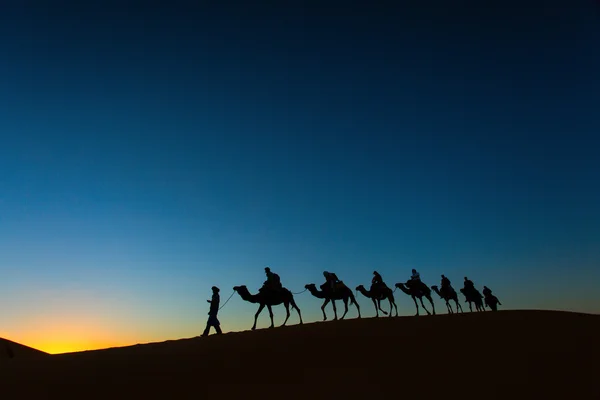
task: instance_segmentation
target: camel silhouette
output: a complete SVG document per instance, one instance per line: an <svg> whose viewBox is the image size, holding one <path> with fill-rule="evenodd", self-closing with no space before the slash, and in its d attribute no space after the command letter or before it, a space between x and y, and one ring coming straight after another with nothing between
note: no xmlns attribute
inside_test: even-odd
<svg viewBox="0 0 600 400"><path fill-rule="evenodd" d="M344 313L340 319L344 319L348 311L348 300L357 307L358 314L358 318L361 318L360 307L356 300L354 295L350 288L349 288L341 281L337 290L332 293L328 291L323 291L324 284L320 286L321 290L317 289L315 284L308 284L304 286L314 297L325 300L321 308L323 315L323 320L326 321L327 317L325 312L325 308L328 303L331 302L334 310L334 320L338 320L337 309L335 303L336 300L342 300L345 307Z"/></svg>
<svg viewBox="0 0 600 400"><path fill-rule="evenodd" d="M497 307L498 305L502 305L496 296L492 294L493 295L485 296L484 299L485 305L491 309L493 311L497 311Z"/></svg>
<svg viewBox="0 0 600 400"><path fill-rule="evenodd" d="M280 326L285 326L290 316L289 306L291 305L298 313L301 325L303 323L302 319L301 312L294 299L292 292L285 288L278 292L268 290L262 291L254 295L250 293L245 285L240 286L236 286L232 289L238 293L243 300L251 303L255 303L259 304L259 308L255 315L254 324L251 329L255 331L258 317L266 305L269 312L271 323L269 328L273 328L274 326L272 307L283 304L286 310L286 317L284 323Z"/></svg>
<svg viewBox="0 0 600 400"><path fill-rule="evenodd" d="M423 284L419 287L413 286L413 281L409 280L405 283L397 283L395 286L406 294L412 297L416 307L416 316L420 315L419 310L418 304L416 298L420 300L421 305L428 315L432 315L429 311L425 306L422 299L424 296L428 299L432 306L434 316L436 314L435 310L435 306L433 300L431 296L431 290L427 285Z"/></svg>
<svg viewBox="0 0 600 400"><path fill-rule="evenodd" d="M355 288L359 292L364 296L371 299L375 307L376 313L376 317L379 317L379 310L385 315L389 314L381 308L381 300L388 299L390 305L390 309L389 316L392 317L392 311L395 310L395 316L398 316L397 306L394 297L393 292L390 288L386 286L381 290L373 290L373 286L368 292L363 285L360 285Z"/></svg>
<svg viewBox="0 0 600 400"><path fill-rule="evenodd" d="M437 285L434 285L430 287L435 293L439 295L439 297L445 300L447 308L450 314L454 313L451 305L449 300L453 300L455 302L457 310L456 312L463 312L462 307L459 302L457 293L452 286L449 286L443 296L439 289Z"/></svg>
<svg viewBox="0 0 600 400"><path fill-rule="evenodd" d="M480 312L481 311L485 311L482 299L483 297L481 293L475 288L473 288L471 293L467 293L464 288L461 288L460 291L465 297L466 301L469 305L470 312L473 312L472 305L474 303L476 307L476 311Z"/></svg>

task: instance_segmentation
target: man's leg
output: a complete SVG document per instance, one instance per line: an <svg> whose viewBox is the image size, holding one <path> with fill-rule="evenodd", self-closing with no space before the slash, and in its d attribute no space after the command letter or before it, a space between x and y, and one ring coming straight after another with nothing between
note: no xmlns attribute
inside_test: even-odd
<svg viewBox="0 0 600 400"><path fill-rule="evenodd" d="M202 335L203 336L208 336L211 325L210 322L210 317L209 320L208 320L204 331Z"/></svg>

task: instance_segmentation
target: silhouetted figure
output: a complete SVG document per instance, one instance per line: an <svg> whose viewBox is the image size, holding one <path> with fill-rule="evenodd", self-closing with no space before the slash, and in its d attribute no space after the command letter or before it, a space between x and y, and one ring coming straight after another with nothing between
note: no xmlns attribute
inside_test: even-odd
<svg viewBox="0 0 600 400"><path fill-rule="evenodd" d="M485 311L483 303L483 297L481 293L476 289L472 281L465 277L464 278L464 287L460 290L463 294L465 296L466 300L469 304L470 311L472 312L472 303L474 303L477 311Z"/></svg>
<svg viewBox="0 0 600 400"><path fill-rule="evenodd" d="M376 317L379 317L379 310L385 315L389 314L381 308L381 300L388 299L390 306L390 311L389 316L392 317L392 311L395 310L395 316L398 316L398 312L394 297L393 292L384 282L375 282L375 278L373 278L371 288L368 292L363 285L356 286L356 290L358 291L366 297L372 300L376 310ZM375 272L373 273L379 275Z"/></svg>
<svg viewBox="0 0 600 400"><path fill-rule="evenodd" d="M220 298L219 293L220 289L213 285L212 290L213 294L211 300L207 300L208 303L210 303L209 317L207 322L206 327L202 335L203 336L207 336L211 327L215 328L217 334L223 334L220 327L220 323L217 316L219 309Z"/></svg>
<svg viewBox="0 0 600 400"><path fill-rule="evenodd" d="M321 308L323 315L323 321L327 320L325 309L326 305L331 301L334 311L334 319L337 320L337 309L335 303L336 300L342 300L344 303L345 309L344 313L340 319L344 319L348 311L348 300L357 307L358 314L358 318L361 318L360 307L355 298L354 294L351 289L347 287L341 280L338 284L339 287L333 292L324 289L330 284L326 283L322 285L320 291L316 288L315 284L308 284L304 287L315 297L321 299L326 299Z"/></svg>
<svg viewBox="0 0 600 400"><path fill-rule="evenodd" d="M453 300L455 302L457 311L463 312L462 307L459 302L458 297L456 291L451 287L453 286L449 286L444 290L439 290L437 286L435 285L430 288L439 295L438 296L445 300L448 311L451 315L454 312L450 304L450 300Z"/></svg>
<svg viewBox="0 0 600 400"><path fill-rule="evenodd" d="M258 291L268 290L275 291L279 291L283 289L280 278L278 274L272 272L269 267L265 267L265 274L266 272L267 279L264 283L262 288Z"/></svg>
<svg viewBox="0 0 600 400"><path fill-rule="evenodd" d="M463 287L466 292L474 293L475 289L476 291L474 284L471 280L466 277L464 277L464 285Z"/></svg>
<svg viewBox="0 0 600 400"><path fill-rule="evenodd" d="M422 299L423 297L427 298L430 302L432 306L434 316L436 314L435 310L435 306L433 300L431 296L431 289L427 285L423 284L420 280L416 280L410 279L405 284L401 283L397 283L395 286L406 294L412 297L416 307L417 313L414 315L419 316L419 308L416 299L419 298L421 305L428 315L432 315L429 311L425 306Z"/></svg>
<svg viewBox="0 0 600 400"><path fill-rule="evenodd" d="M441 288L444 289L448 288L451 286L451 282L446 276L442 274L441 277Z"/></svg>
<svg viewBox="0 0 600 400"><path fill-rule="evenodd" d="M332 293L335 292L336 286L338 284L341 282L338 278L336 274L324 270L323 274L325 278L326 282L325 288L321 288L325 290L330 290Z"/></svg>
<svg viewBox="0 0 600 400"><path fill-rule="evenodd" d="M486 297L491 295L492 293L492 291L486 286L485 285L482 291L483 296Z"/></svg>
<svg viewBox="0 0 600 400"><path fill-rule="evenodd" d="M484 286L484 288L482 292L483 293L485 305L491 309L493 311L497 311L497 307L498 305L502 305L496 296L492 294L492 291L486 286Z"/></svg>
<svg viewBox="0 0 600 400"><path fill-rule="evenodd" d="M236 286L233 288L240 296L243 300L252 303L259 304L259 308L255 316L254 324L251 330L255 330L258 317L264 308L267 307L270 315L271 323L270 329L274 327L272 306L283 304L286 310L286 317L282 326L285 326L290 316L289 306L291 305L298 313L301 325L303 323L300 309L295 302L292 292L287 289L282 287L280 290L261 290L256 294L251 294L245 285L240 286Z"/></svg>
<svg viewBox="0 0 600 400"><path fill-rule="evenodd" d="M383 280L381 275L376 271L374 271L373 274L372 282L371 286L371 290L383 290L386 286Z"/></svg>

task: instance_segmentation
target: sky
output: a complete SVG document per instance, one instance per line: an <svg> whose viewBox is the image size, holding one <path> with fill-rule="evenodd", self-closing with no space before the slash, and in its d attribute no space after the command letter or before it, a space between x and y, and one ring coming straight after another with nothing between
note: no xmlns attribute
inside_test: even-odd
<svg viewBox="0 0 600 400"><path fill-rule="evenodd" d="M223 304L235 285L246 285L255 293L265 279L264 266L270 266L292 292L302 292L306 283L323 283L322 270L334 271L348 286L368 285L376 269L389 285L406 280L415 267L428 285L438 284L445 273L457 289L466 275L480 288L489 285L507 309L556 309L600 313L600 247L600 5L592 0L565 2L438 2L272 2L164 2L162 7L145 2L10 2L0 15L0 336L54 353L198 336L205 327L212 285L220 287ZM234 296L218 314L224 331L249 330L257 307ZM303 292L295 296L306 322L321 320L320 301ZM398 290L396 298L401 315L414 315L413 300ZM358 294L364 318L376 315L371 302ZM274 308L276 324L283 322L284 308ZM264 310L257 327L269 326L268 313ZM435 299L439 312L446 312L443 301Z"/></svg>

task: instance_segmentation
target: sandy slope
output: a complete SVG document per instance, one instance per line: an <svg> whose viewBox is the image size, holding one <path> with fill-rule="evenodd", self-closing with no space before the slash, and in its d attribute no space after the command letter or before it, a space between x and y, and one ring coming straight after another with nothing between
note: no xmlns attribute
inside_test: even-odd
<svg viewBox="0 0 600 400"><path fill-rule="evenodd" d="M49 357L49 354L33 348L16 343L12 341L0 338L0 361L18 358L19 359L27 359L43 357Z"/></svg>
<svg viewBox="0 0 600 400"><path fill-rule="evenodd" d="M569 397L600 398L600 316L548 311L502 311L471 314L349 320L229 334L104 350L43 357L35 360L14 358L0 364L0 381L6 398L114 398L202 398L213 393L222 398L259 395L269 398L325 398L332 394L355 397L376 394L404 397L435 398L447 393L454 397L464 390L471 391L474 397L525 399L564 395Z"/></svg>

